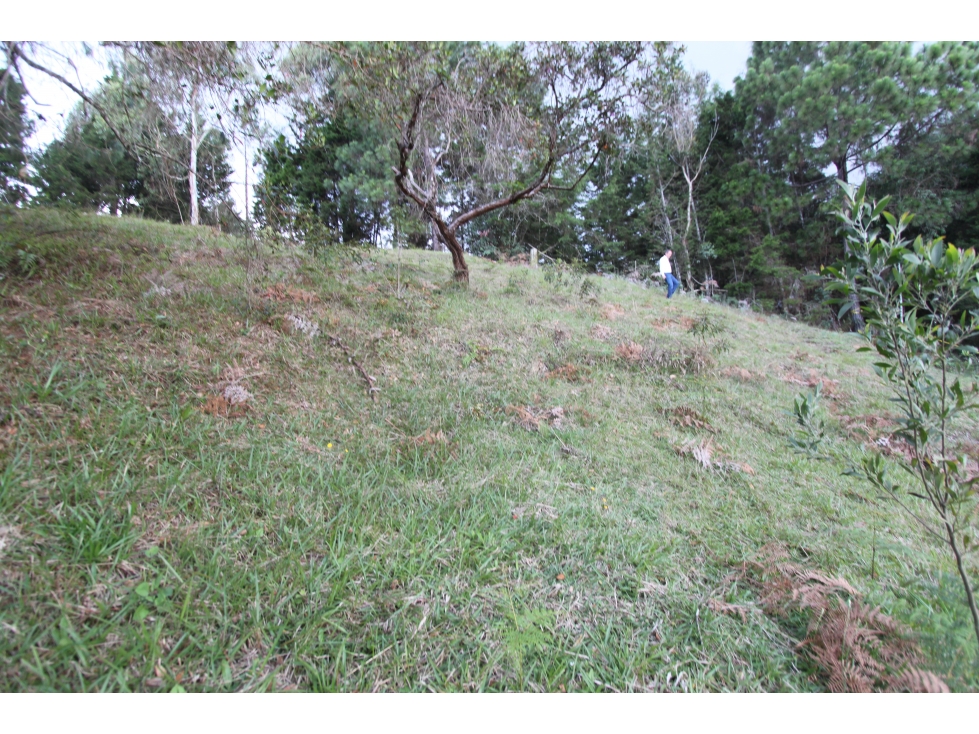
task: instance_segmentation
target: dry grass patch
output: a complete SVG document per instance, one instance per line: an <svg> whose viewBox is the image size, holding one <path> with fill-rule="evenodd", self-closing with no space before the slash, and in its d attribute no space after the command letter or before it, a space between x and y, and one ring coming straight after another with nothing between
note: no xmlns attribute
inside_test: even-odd
<svg viewBox="0 0 979 734"><path fill-rule="evenodd" d="M682 331L689 331L692 326L696 323L695 319L687 316L679 315L669 315L655 318L651 322L651 327L659 331L675 330L678 326Z"/></svg>
<svg viewBox="0 0 979 734"><path fill-rule="evenodd" d="M545 374L546 379L561 379L570 382L580 382L585 381L584 370L574 364L569 362L559 367L552 369Z"/></svg>
<svg viewBox="0 0 979 734"><path fill-rule="evenodd" d="M320 303L320 297L314 293L292 286L288 286L281 283L269 287L261 294L263 298L277 302L286 302L310 304Z"/></svg>
<svg viewBox="0 0 979 734"><path fill-rule="evenodd" d="M607 320L612 321L617 319L625 315L625 310L617 304L611 303L607 303L602 305L600 312L602 317Z"/></svg>
<svg viewBox="0 0 979 734"><path fill-rule="evenodd" d="M820 386L822 395L832 400L838 399L843 397L839 389L840 384L839 380L832 380L820 375L816 369L810 369L807 375L796 372L792 366L783 366L784 374L780 377L784 382L810 388L814 388L818 385Z"/></svg>
<svg viewBox="0 0 979 734"><path fill-rule="evenodd" d="M725 455L721 446L715 442L713 438L700 441L688 441L682 444L673 446L674 451L681 456L693 458L704 469L713 471L714 470L725 472L736 472L754 475L755 471L749 464L728 460Z"/></svg>
<svg viewBox="0 0 979 734"><path fill-rule="evenodd" d="M674 426L704 430L714 434L718 432L710 423L708 419L700 414L692 408L685 406L681 406L677 408L665 408L661 411Z"/></svg>
<svg viewBox="0 0 979 734"><path fill-rule="evenodd" d="M644 350L643 346L633 341L619 343L615 348L615 352L618 357L631 364L636 364L640 362L642 358Z"/></svg>
<svg viewBox="0 0 979 734"><path fill-rule="evenodd" d="M527 430L537 431L543 423L559 430L563 427L565 418L565 411L560 405L547 409L538 409L515 405L510 405L505 408L506 414L513 416L516 423Z"/></svg>
<svg viewBox="0 0 979 734"><path fill-rule="evenodd" d="M752 373L748 370L740 367L727 367L720 371L721 376L732 378L744 383L749 382L755 379L762 379L761 375Z"/></svg>
<svg viewBox="0 0 979 734"><path fill-rule="evenodd" d="M807 635L796 647L818 667L817 675L832 692L948 692L948 686L936 674L918 669L921 662L921 652L904 627L888 616L862 603L860 593L842 578L829 576L791 561L784 545L770 544L761 548L755 559L745 562L741 570L727 578L747 581L758 594L766 614L782 620L801 612L808 617Z"/></svg>
<svg viewBox="0 0 979 734"><path fill-rule="evenodd" d="M609 341L614 337L614 333L612 329L603 324L595 324L590 331L590 335L594 338L600 341Z"/></svg>

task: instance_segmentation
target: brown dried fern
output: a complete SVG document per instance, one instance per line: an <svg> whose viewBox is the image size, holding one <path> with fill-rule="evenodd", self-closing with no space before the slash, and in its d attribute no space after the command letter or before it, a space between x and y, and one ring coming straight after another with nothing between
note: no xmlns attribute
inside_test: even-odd
<svg viewBox="0 0 979 734"><path fill-rule="evenodd" d="M948 688L937 675L917 668L921 661L921 652L902 625L876 608L871 608L861 601L859 592L841 578L835 578L792 562L786 548L778 543L761 548L755 559L745 562L736 577L745 580L757 590L765 613L783 619L793 612L805 612L809 614L806 636L796 647L818 667L819 676L832 692L914 691L919 692L947 692Z"/></svg>

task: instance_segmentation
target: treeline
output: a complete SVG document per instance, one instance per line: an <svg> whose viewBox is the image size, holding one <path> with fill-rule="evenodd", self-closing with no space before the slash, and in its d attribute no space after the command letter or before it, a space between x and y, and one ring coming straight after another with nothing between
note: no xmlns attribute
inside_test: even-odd
<svg viewBox="0 0 979 734"><path fill-rule="evenodd" d="M27 64L52 74L37 46L7 42L2 94L0 172L3 200L20 205L61 203L105 211L240 229L252 217L261 232L319 247L358 241L451 250L457 278L467 280L466 254L502 258L536 249L551 258L578 262L593 270L643 273L667 246L675 251L681 279L688 289L707 287L814 323L835 324L834 312L823 303L821 268L844 255L836 217L841 195L834 181L867 182L871 197L892 196L892 208L915 212L914 232L971 246L979 234L979 44L944 42L919 47L897 42L755 43L744 75L728 93L683 68L682 48L666 43L539 44L411 43L256 45L225 43L133 43L108 46L115 60L104 81L70 115L63 138L37 153L24 152L23 141L30 133L20 73ZM260 165L248 218L231 206L229 152L234 144Z"/></svg>

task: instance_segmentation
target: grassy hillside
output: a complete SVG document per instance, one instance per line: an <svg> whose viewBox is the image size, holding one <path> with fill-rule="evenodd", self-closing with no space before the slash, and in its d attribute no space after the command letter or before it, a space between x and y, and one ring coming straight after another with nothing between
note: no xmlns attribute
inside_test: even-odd
<svg viewBox="0 0 979 734"><path fill-rule="evenodd" d="M624 281L549 273L473 259L471 288L453 286L447 254L337 248L315 258L299 251L252 246L209 231L143 221L8 210L0 216L0 244L9 255L0 290L0 667L0 690L825 690L826 678L796 645L807 633L803 613L773 614L751 572L778 545L796 566L844 579L872 605L908 626L923 651L923 664L958 690L979 688L975 643L953 563L892 505L875 503L867 487L841 472L888 431L889 402L856 338L642 288ZM814 460L791 450L793 397L821 381L829 459ZM972 442L976 426L964 426L962 443Z"/></svg>

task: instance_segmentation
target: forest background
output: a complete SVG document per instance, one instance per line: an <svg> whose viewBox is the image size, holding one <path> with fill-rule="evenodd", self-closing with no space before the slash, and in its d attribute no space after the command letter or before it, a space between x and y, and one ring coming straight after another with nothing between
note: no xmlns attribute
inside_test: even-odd
<svg viewBox="0 0 979 734"><path fill-rule="evenodd" d="M364 242L386 247L452 248L436 222L531 188L546 165L542 188L462 222L450 233L462 253L498 259L525 257L532 246L547 260L645 280L667 246L676 251L676 266L687 289L831 328L849 328L826 303L820 269L843 255L834 214L841 199L834 181L867 182L871 197L892 196L895 211L916 211L912 232L970 247L979 233L978 46L973 42L757 42L731 91L690 67L681 44L640 45L618 81L625 83L613 105L606 100L593 125L570 130L549 129L565 147L545 163L548 97L538 78L527 81L538 47L512 43L379 44L223 43L7 44L4 78L2 196L9 204L70 206L288 238L315 248L331 242ZM68 116L60 136L40 150L26 144L40 114L19 72L70 81L73 64L87 56L102 63L107 75L96 85L73 84L84 96ZM413 147L404 169L433 201L434 219L397 185L398 134L409 93L440 77L451 81L449 94L428 99L429 119L419 121L422 143ZM509 73L505 93L459 77L459 70L484 64ZM254 163L243 206L232 194L234 154ZM478 101L496 138L481 138L458 122ZM410 91L390 76L366 95L357 73L414 74ZM348 63L353 52L362 63L360 70Z"/></svg>

